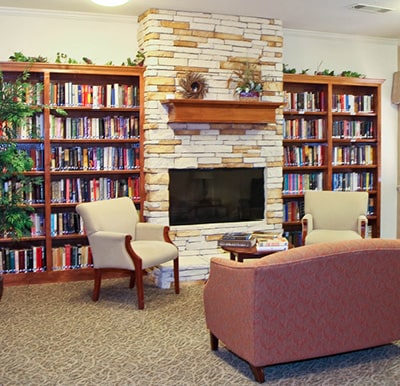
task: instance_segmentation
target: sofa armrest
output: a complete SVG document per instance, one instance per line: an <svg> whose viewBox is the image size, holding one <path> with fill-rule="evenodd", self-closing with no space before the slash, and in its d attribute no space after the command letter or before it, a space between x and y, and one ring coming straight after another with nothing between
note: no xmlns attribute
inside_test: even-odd
<svg viewBox="0 0 400 386"><path fill-rule="evenodd" d="M310 214L308 213L304 215L301 220L302 230L302 244L305 245L305 239L308 234L313 230L313 216Z"/></svg>
<svg viewBox="0 0 400 386"><path fill-rule="evenodd" d="M360 215L358 218L357 222L357 226L358 232L361 236L363 238L365 238L367 229L368 221L367 217L364 215Z"/></svg>
<svg viewBox="0 0 400 386"><path fill-rule="evenodd" d="M254 301L255 293L254 282L255 270L253 262L245 263L241 263L222 258L212 258L210 262L210 273L209 278L204 287L203 295L206 323L207 327L213 335L230 347L234 347L238 349L237 353L240 355L240 346L245 350L249 350L248 343L253 342L255 309L254 311Z"/></svg>

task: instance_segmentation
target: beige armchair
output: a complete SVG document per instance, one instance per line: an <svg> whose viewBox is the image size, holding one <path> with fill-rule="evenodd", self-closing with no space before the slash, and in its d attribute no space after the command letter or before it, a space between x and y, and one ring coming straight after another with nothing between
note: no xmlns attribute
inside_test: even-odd
<svg viewBox="0 0 400 386"><path fill-rule="evenodd" d="M124 270L130 272L130 288L133 288L136 282L138 305L138 309L144 309L144 301L143 270L173 260L175 293L179 294L179 273L178 250L169 237L169 227L158 224L139 222L137 211L131 199L125 197L114 199L78 204L76 210L83 220L86 232L92 252L94 268L94 277L95 281L92 300L97 301L99 297L100 291L102 272L106 270Z"/></svg>
<svg viewBox="0 0 400 386"><path fill-rule="evenodd" d="M368 192L348 192L326 191L305 191L304 198L304 210L305 214L301 220L302 226L302 237L303 245L314 244L324 242L366 238L365 237L368 221L366 216L368 205Z"/></svg>

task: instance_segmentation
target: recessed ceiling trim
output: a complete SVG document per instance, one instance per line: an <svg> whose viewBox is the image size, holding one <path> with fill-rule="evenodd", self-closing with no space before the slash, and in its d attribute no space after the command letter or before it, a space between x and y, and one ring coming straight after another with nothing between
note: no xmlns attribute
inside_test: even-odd
<svg viewBox="0 0 400 386"><path fill-rule="evenodd" d="M387 13L393 11L393 9L385 7L372 5L366 4L359 3L352 5L351 8L352 9L360 11L382 14Z"/></svg>

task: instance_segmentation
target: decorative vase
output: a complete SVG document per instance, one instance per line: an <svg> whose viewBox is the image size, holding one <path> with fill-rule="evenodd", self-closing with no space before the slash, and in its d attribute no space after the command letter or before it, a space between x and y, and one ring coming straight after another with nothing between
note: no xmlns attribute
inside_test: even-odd
<svg viewBox="0 0 400 386"><path fill-rule="evenodd" d="M258 101L260 98L260 93L256 91L251 91L249 92L240 92L239 95L239 100L248 101Z"/></svg>

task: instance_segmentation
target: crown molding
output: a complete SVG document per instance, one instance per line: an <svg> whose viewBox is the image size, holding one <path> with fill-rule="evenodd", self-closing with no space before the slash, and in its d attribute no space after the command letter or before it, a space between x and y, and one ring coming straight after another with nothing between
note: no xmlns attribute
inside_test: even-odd
<svg viewBox="0 0 400 386"><path fill-rule="evenodd" d="M0 7L0 15L33 17L43 17L64 19L70 19L82 21L88 21L86 20L101 22L108 22L106 23L114 22L131 24L133 23L137 23L137 16L114 15L110 14L103 14L83 12L63 11L57 11L41 9L22 8L12 7Z"/></svg>

